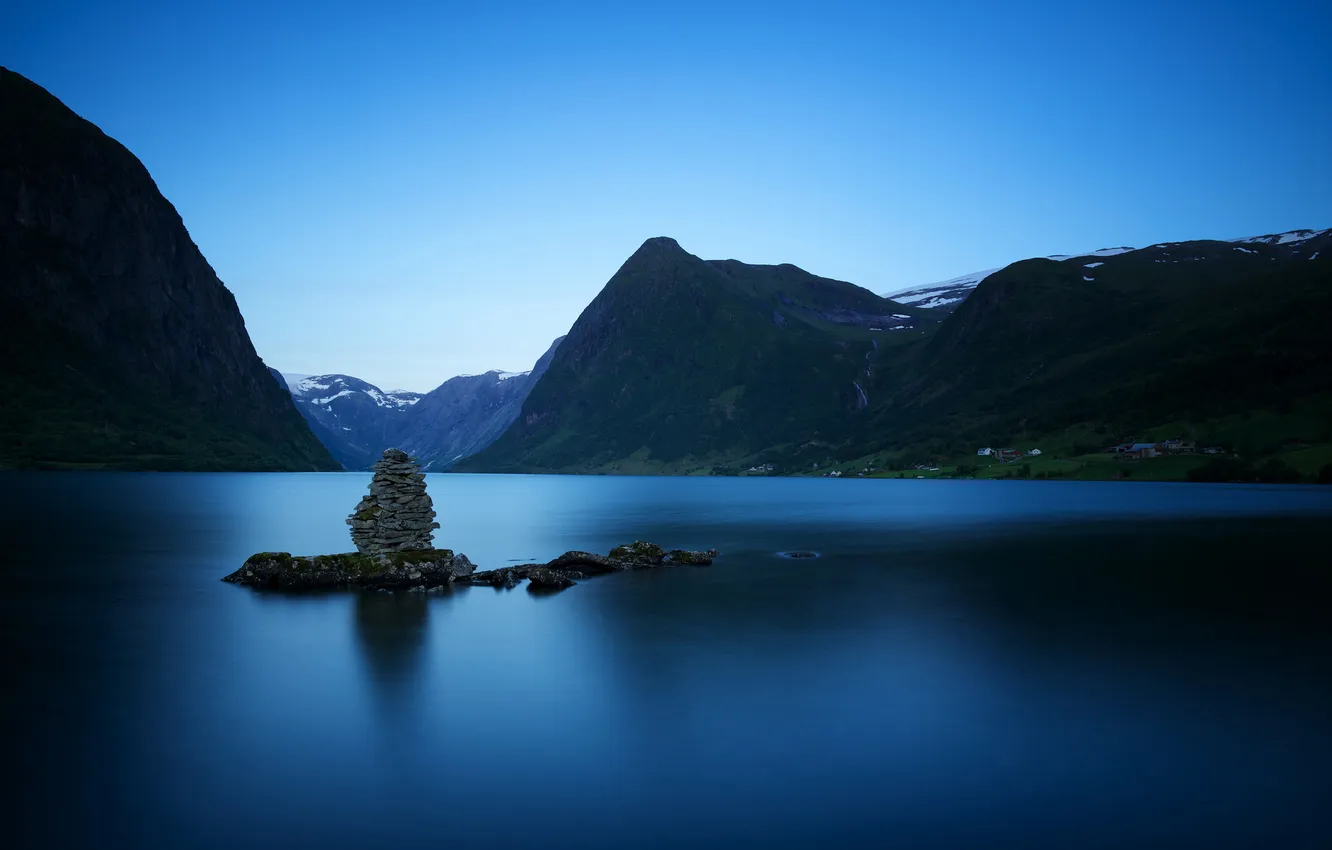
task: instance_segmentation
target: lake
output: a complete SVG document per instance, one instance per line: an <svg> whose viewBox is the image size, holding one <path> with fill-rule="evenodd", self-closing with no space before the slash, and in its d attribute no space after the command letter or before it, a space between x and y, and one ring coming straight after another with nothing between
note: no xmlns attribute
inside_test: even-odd
<svg viewBox="0 0 1332 850"><path fill-rule="evenodd" d="M638 848L783 847L1332 847L1332 559L1328 558L1332 488L1117 483L429 475L442 529L435 540L490 568L643 539L672 548L720 548L715 565L593 577L556 596L478 587L441 594L265 594L219 581L255 551L336 552L351 548L344 520L368 484L369 474L5 474L6 552L1 620L7 653L4 703L11 832L21 847L516 847ZM818 560L791 561L777 551L817 550Z"/></svg>

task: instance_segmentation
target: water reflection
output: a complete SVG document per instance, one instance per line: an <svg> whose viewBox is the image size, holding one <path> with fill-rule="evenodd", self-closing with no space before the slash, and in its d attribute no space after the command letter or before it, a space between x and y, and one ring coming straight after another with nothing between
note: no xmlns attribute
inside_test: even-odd
<svg viewBox="0 0 1332 850"><path fill-rule="evenodd" d="M386 720L401 722L413 699L426 664L429 609L427 594L416 592L363 592L356 594L352 608L355 634L369 685L375 701L390 715Z"/></svg>

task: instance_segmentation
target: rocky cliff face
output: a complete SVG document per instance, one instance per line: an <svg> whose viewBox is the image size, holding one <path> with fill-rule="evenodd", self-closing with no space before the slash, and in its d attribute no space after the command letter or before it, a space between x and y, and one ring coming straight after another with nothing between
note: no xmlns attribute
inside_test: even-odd
<svg viewBox="0 0 1332 850"><path fill-rule="evenodd" d="M312 470L337 468L255 352L234 299L192 241L179 216L134 155L39 86L0 67L0 310L0 350L6 355L0 386L6 400L0 419L0 465L80 464L136 468L258 469Z"/></svg>

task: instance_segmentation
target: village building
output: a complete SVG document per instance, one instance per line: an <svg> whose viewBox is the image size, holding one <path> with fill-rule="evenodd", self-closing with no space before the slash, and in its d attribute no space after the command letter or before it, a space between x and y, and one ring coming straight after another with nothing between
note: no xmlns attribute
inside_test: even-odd
<svg viewBox="0 0 1332 850"><path fill-rule="evenodd" d="M1196 452L1196 447L1194 443L1178 439L1164 440L1158 444L1158 450L1166 453L1177 454L1192 454Z"/></svg>

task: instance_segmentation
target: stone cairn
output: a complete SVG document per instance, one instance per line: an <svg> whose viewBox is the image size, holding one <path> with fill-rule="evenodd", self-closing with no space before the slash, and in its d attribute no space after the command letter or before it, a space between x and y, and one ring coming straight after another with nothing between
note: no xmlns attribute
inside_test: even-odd
<svg viewBox="0 0 1332 850"><path fill-rule="evenodd" d="M382 460L373 465L374 472L369 491L346 521L351 527L351 537L359 553L376 556L394 551L432 549L433 530L439 528L431 498L426 492L425 476L405 452L393 448L383 451Z"/></svg>

